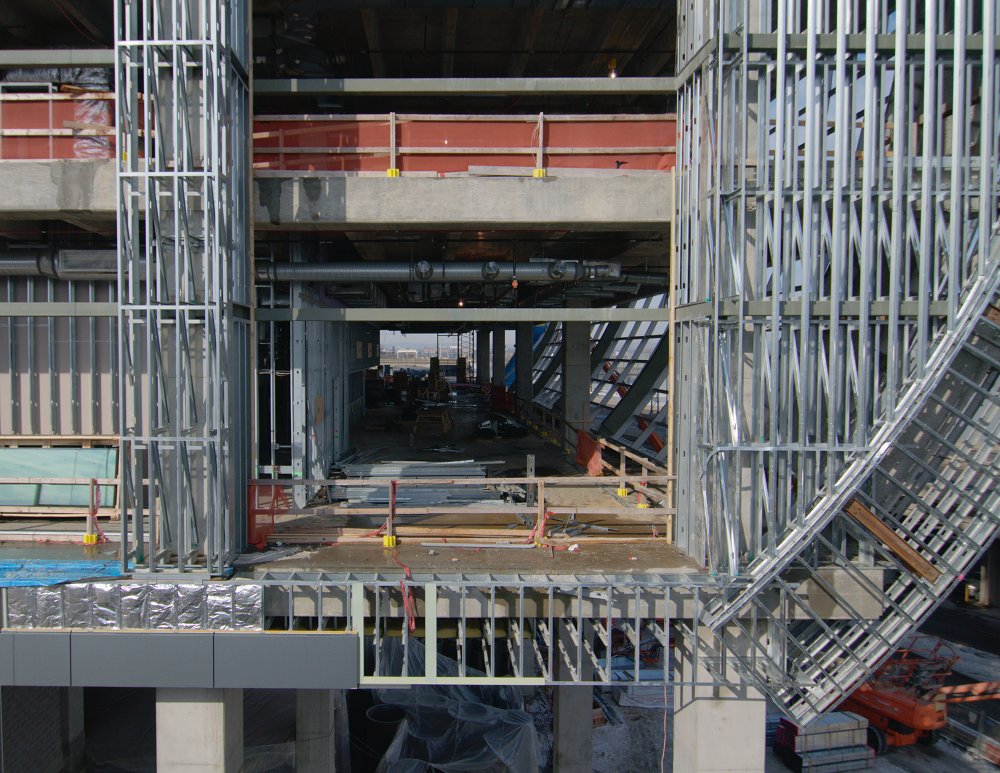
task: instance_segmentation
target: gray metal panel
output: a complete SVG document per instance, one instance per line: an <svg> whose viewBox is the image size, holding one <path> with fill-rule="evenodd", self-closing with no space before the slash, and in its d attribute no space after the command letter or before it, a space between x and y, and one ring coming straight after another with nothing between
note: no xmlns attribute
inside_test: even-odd
<svg viewBox="0 0 1000 773"><path fill-rule="evenodd" d="M215 636L215 687L239 687L293 689L345 689L357 687L359 683L358 664L358 635L350 633L303 632L299 633L277 632L256 633L218 632Z"/></svg>
<svg viewBox="0 0 1000 773"><path fill-rule="evenodd" d="M48 632L26 631L13 634L13 661L14 671L12 684L18 686L66 686L71 684L70 649L70 636L68 632Z"/></svg>
<svg viewBox="0 0 1000 773"><path fill-rule="evenodd" d="M96 631L92 632L73 632L72 637L72 686L137 687L173 687L177 688L208 687L213 686L213 653L212 632L147 632Z"/></svg>
<svg viewBox="0 0 1000 773"><path fill-rule="evenodd" d="M6 632L0 632L0 685L6 686L13 685L14 673L14 642L10 633Z"/></svg>

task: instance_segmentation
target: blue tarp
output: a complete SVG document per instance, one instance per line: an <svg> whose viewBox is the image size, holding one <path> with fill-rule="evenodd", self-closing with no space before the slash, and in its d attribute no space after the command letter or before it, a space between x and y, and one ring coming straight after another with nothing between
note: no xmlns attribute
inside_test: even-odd
<svg viewBox="0 0 1000 773"><path fill-rule="evenodd" d="M0 561L0 587L29 586L44 586L93 578L116 578L121 576L121 563L116 560L67 561L50 561L34 559Z"/></svg>

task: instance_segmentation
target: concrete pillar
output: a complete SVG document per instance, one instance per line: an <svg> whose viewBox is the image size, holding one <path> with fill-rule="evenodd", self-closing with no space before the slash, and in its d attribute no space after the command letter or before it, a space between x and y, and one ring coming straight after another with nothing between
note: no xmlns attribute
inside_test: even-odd
<svg viewBox="0 0 1000 773"><path fill-rule="evenodd" d="M688 773L764 773L766 702L761 693L751 687L742 687L737 690L721 687L685 685L681 682L712 682L713 678L700 663L695 668L694 643L687 637L677 637L674 653L675 683L673 690L673 770ZM705 637L710 637L711 633L704 629Z"/></svg>
<svg viewBox="0 0 1000 773"><path fill-rule="evenodd" d="M296 721L296 744L295 767L297 773L333 773L338 770L349 770L349 744L338 749L338 738L349 738L346 699L343 690L297 690Z"/></svg>
<svg viewBox="0 0 1000 773"><path fill-rule="evenodd" d="M588 772L592 770L593 702L593 687L589 685L561 685L554 688L553 705L553 770L562 773ZM575 654L578 648L564 625L557 624L560 638L567 652ZM556 678L561 681L572 679L572 671L557 653ZM588 621L584 624L584 636L589 637L593 629ZM584 674L583 679L590 679L593 674Z"/></svg>
<svg viewBox="0 0 1000 773"><path fill-rule="evenodd" d="M505 382L506 348L505 344L506 338L506 330L502 327L498 326L493 328L492 335L492 372L491 379L492 383L498 386L503 386Z"/></svg>
<svg viewBox="0 0 1000 773"><path fill-rule="evenodd" d="M988 607L1000 607L1000 540L996 540L988 549L982 563L980 579L979 604Z"/></svg>
<svg viewBox="0 0 1000 773"><path fill-rule="evenodd" d="M243 768L243 695L241 689L194 688L190 689L158 688L156 698L156 749L158 773L197 771L205 773L236 773Z"/></svg>
<svg viewBox="0 0 1000 773"><path fill-rule="evenodd" d="M531 401L533 397L532 390L533 342L533 326L531 322L517 323L515 330L515 363L516 367L515 386L518 398L523 401Z"/></svg>
<svg viewBox="0 0 1000 773"><path fill-rule="evenodd" d="M566 440L575 448L578 430L589 428L590 415L591 367L590 353L591 345L590 333L592 325L588 322L576 322L563 324L562 369L562 385L563 393L561 403L563 419L566 423ZM572 307L588 307L590 302L586 299L573 299Z"/></svg>
<svg viewBox="0 0 1000 773"><path fill-rule="evenodd" d="M477 347L476 378L478 384L485 385L489 383L490 375L490 331L488 327L485 326L478 328L476 340Z"/></svg>

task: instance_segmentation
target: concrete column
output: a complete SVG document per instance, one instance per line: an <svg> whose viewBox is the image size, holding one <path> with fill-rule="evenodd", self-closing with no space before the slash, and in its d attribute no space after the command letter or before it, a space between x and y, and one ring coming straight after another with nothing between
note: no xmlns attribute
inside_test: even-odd
<svg viewBox="0 0 1000 773"><path fill-rule="evenodd" d="M515 384L517 396L524 401L529 401L533 398L532 389L532 376L533 354L532 340L533 336L533 326L531 322L516 324L515 331L515 363L516 367Z"/></svg>
<svg viewBox="0 0 1000 773"><path fill-rule="evenodd" d="M685 685L681 682L712 682L713 678L700 663L695 667L694 644L688 637L677 637L674 653L675 662L675 685L673 689L673 770L694 773L764 773L766 702L762 694L749 686L734 690L721 687ZM704 629L705 637L710 637L711 633Z"/></svg>
<svg viewBox="0 0 1000 773"><path fill-rule="evenodd" d="M492 372L491 379L492 383L498 386L502 386L505 384L506 346L505 347L506 332L503 327L498 326L493 328L492 333Z"/></svg>
<svg viewBox="0 0 1000 773"><path fill-rule="evenodd" d="M993 542L986 554L982 563L980 579L979 604L988 607L1000 607L1000 540Z"/></svg>
<svg viewBox="0 0 1000 773"><path fill-rule="evenodd" d="M338 757L338 737L348 738L346 698L342 690L297 690L296 723L296 745L295 768L298 773L333 773L338 770L349 770L349 745L344 748Z"/></svg>
<svg viewBox="0 0 1000 773"><path fill-rule="evenodd" d="M593 687L589 685L561 685L555 687L553 699L553 770L562 773L588 772L592 770L593 704ZM561 681L573 679L572 672L557 651L556 678ZM568 653L576 653L578 648L563 625L557 624L560 638ZM591 636L591 627L588 621L584 624L584 637ZM583 679L590 679L592 675L584 674Z"/></svg>
<svg viewBox="0 0 1000 773"><path fill-rule="evenodd" d="M243 695L241 689L194 688L190 689L158 688L156 699L156 748L158 773L201 771L205 773L237 773L243 768Z"/></svg>
<svg viewBox="0 0 1000 773"><path fill-rule="evenodd" d="M590 414L591 367L590 353L591 345L590 333L591 325L588 321L563 324L562 369L562 385L563 393L561 403L563 419L566 423L566 440L575 448L578 430L589 428ZM573 299L572 307L588 307L590 302L586 299Z"/></svg>
<svg viewBox="0 0 1000 773"><path fill-rule="evenodd" d="M490 331L488 327L485 326L478 328L476 340L477 347L476 378L478 384L485 385L489 383L490 375Z"/></svg>

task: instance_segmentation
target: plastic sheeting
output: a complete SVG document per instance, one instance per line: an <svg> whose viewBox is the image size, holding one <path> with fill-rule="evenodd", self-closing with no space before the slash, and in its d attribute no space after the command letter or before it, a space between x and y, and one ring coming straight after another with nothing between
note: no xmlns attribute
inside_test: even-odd
<svg viewBox="0 0 1000 773"><path fill-rule="evenodd" d="M108 68L16 68L7 71L2 80L8 84L50 84L54 86L69 86L95 93L90 95L84 94L68 103L60 104L71 110L71 127L66 126L67 113L61 109L51 120L56 124L44 128L55 129L72 128L82 133L73 132L71 158L82 159L106 159L112 157L112 136L99 136L114 126L113 120L114 103L113 98L96 99L92 98L97 92L109 92L112 87L112 74ZM60 144L62 150L53 154L59 159L68 155L67 149ZM35 157L34 153L29 153L27 157Z"/></svg>
<svg viewBox="0 0 1000 773"><path fill-rule="evenodd" d="M0 468L4 477L14 478L53 479L64 478L85 479L89 478L110 479L117 477L118 448L46 448L13 447L0 449ZM77 485L34 483L0 485L0 505L51 507L88 507L91 487L85 484ZM101 504L108 507L115 502L115 488L111 486L100 486Z"/></svg>
<svg viewBox="0 0 1000 773"><path fill-rule="evenodd" d="M42 628L200 630L262 630L261 585L225 583L200 585L115 583L94 582L51 587L11 588L7 595L7 627L21 629Z"/></svg>
<svg viewBox="0 0 1000 773"><path fill-rule="evenodd" d="M396 773L400 771L442 771L446 773L521 771L536 771L539 766L538 739L531 717L524 711L520 691L512 686L450 685L446 687L418 685L408 689L387 689L375 691L380 702L401 707L406 717L378 767L378 773ZM409 673L422 673L424 669L424 647L412 638L406 645ZM402 665L403 651L401 641L393 639L385 641L383 654L391 665ZM438 653L438 676L458 676L458 663ZM484 674L468 667L465 674L470 677Z"/></svg>

